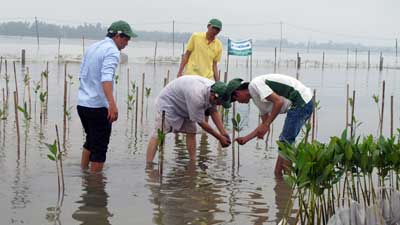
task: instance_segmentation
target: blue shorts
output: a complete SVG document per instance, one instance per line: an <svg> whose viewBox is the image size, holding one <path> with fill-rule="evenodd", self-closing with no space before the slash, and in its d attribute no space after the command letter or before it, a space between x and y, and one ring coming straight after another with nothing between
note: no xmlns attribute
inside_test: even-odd
<svg viewBox="0 0 400 225"><path fill-rule="evenodd" d="M108 109L103 107L104 108L91 108L77 105L77 110L82 124L86 134L86 140L83 146L85 149L91 152L89 159L92 162L105 162L106 158L106 153L107 151L111 133L111 128L112 126L107 117L108 115Z"/></svg>
<svg viewBox="0 0 400 225"><path fill-rule="evenodd" d="M279 141L284 142L286 142L290 144L294 143L296 138L300 131L302 127L310 117L313 111L313 100L310 101L310 102L301 107L295 107L288 110L286 118L284 124L283 129L279 137Z"/></svg>

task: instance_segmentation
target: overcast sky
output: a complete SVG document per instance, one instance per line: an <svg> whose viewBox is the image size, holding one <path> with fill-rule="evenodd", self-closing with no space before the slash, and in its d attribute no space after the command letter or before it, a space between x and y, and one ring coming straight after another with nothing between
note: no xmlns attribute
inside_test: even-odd
<svg viewBox="0 0 400 225"><path fill-rule="evenodd" d="M340 42L346 41L391 46L400 34L399 30L400 12L400 0L262 0L127 0L105 1L83 0L37 0L33 1L9 0L4 0L1 4L0 22L12 19L26 19L30 22L35 15L46 22L78 25L84 22L92 23L99 22L107 26L114 20L123 19L129 22L137 30L153 30L172 31L172 21L175 20L175 31L182 32L205 31L205 27L209 19L215 17L221 19L223 23L223 30L221 34L236 39L250 38L259 39L280 38L280 20L283 24L283 37L291 41L314 41L325 42L330 40Z"/></svg>

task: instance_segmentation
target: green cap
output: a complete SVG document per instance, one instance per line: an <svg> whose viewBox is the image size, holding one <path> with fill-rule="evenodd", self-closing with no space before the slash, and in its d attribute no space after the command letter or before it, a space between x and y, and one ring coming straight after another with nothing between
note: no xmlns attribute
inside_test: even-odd
<svg viewBox="0 0 400 225"><path fill-rule="evenodd" d="M208 24L208 25L212 25L211 26L219 29L222 30L222 22L219 20L215 18L214 18L210 20Z"/></svg>
<svg viewBox="0 0 400 225"><path fill-rule="evenodd" d="M239 78L235 78L231 80L227 85L225 93L225 102L222 104L227 106L228 107L223 106L226 108L230 108L231 106L231 97L232 93L234 93L243 83L243 79Z"/></svg>
<svg viewBox="0 0 400 225"><path fill-rule="evenodd" d="M130 38L134 38L138 36L137 34L133 32L130 26L127 22L120 20L119 21L113 22L110 26L107 31L110 33L122 33L130 37Z"/></svg>
<svg viewBox="0 0 400 225"><path fill-rule="evenodd" d="M216 81L211 87L211 89L214 93L217 98L220 99L224 108L227 108L225 104L226 103L225 98L226 100L226 91L227 87L225 83L220 81Z"/></svg>

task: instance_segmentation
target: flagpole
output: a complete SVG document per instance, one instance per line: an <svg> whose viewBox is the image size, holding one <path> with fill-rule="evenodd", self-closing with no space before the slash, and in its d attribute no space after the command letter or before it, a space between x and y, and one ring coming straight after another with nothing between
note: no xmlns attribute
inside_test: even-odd
<svg viewBox="0 0 400 225"><path fill-rule="evenodd" d="M227 78L229 69L229 54L230 44L230 40L228 37L228 44L227 57L226 72L227 75L225 76L227 80ZM224 82L228 82L226 81L228 80L224 81Z"/></svg>
<svg viewBox="0 0 400 225"><path fill-rule="evenodd" d="M252 53L253 52L252 49L252 39L250 39L251 47L250 63L250 80L252 80L252 64L253 60Z"/></svg>

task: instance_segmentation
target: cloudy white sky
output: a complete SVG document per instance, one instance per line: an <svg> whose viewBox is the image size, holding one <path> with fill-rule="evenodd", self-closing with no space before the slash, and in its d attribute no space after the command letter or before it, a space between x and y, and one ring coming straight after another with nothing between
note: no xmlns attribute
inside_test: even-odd
<svg viewBox="0 0 400 225"><path fill-rule="evenodd" d="M100 22L106 26L115 20L123 19L129 22L137 30L153 30L172 31L172 20L176 21L174 30L181 32L203 31L208 20L213 17L220 18L224 24L222 34L237 39L246 38L263 39L280 38L280 22L283 23L283 37L291 41L314 41L325 42L330 40L340 42L347 41L390 46L400 34L400 28L398 24L400 20L400 0L246 0L128 0L106 1L82 0L47 0L25 1L17 0L9 1L4 0L1 4L0 22L12 19L25 19L29 21L36 16L47 22L78 25L85 22L92 23Z"/></svg>

